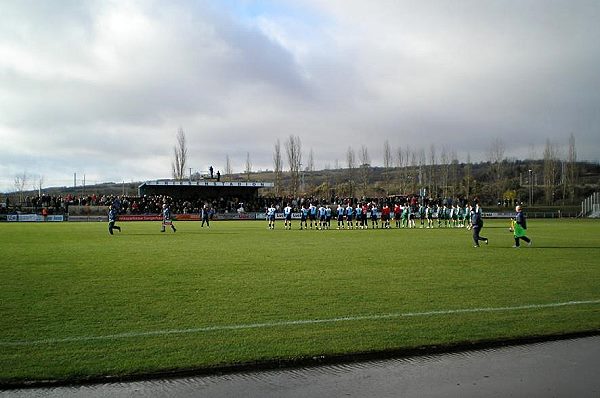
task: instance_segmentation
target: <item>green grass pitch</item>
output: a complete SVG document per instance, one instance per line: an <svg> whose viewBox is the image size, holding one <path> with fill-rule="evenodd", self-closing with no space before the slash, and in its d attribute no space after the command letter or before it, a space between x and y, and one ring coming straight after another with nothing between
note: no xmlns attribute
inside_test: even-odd
<svg viewBox="0 0 600 398"><path fill-rule="evenodd" d="M275 230L268 230L266 222L213 222L210 229L200 227L200 222L177 222L178 231L161 233L159 222L120 223L124 232L109 236L106 223L0 224L0 384L33 380L74 380L92 377L130 375L182 369L196 369L282 359L378 351L600 329L600 222L567 220L529 220L529 234L534 246L514 249L507 221L487 221L482 233L491 243L473 249L470 232L463 229L301 231L294 221L294 230L286 231L279 220Z"/></svg>

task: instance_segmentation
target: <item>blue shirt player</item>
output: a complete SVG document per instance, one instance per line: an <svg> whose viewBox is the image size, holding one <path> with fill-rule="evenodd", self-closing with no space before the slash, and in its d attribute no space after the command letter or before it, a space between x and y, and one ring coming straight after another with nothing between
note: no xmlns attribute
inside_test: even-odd
<svg viewBox="0 0 600 398"><path fill-rule="evenodd" d="M301 216L300 225L300 229L302 230L303 228L303 224L305 229L308 229L307 220L309 212L309 209L303 206L300 210Z"/></svg>
<svg viewBox="0 0 600 398"><path fill-rule="evenodd" d="M332 210L329 205L327 206L326 207L326 228L329 229L330 227L332 215Z"/></svg>
<svg viewBox="0 0 600 398"><path fill-rule="evenodd" d="M344 229L344 220L345 210L341 203L339 204L337 208L337 219L338 225L337 229Z"/></svg>
<svg viewBox="0 0 600 398"><path fill-rule="evenodd" d="M267 210L267 218L269 225L268 229L274 229L275 227L275 216L276 210L273 204Z"/></svg>
<svg viewBox="0 0 600 398"><path fill-rule="evenodd" d="M348 229L353 229L353 220L354 210L352 205L350 203L346 208L346 220Z"/></svg>
<svg viewBox="0 0 600 398"><path fill-rule="evenodd" d="M121 228L120 227L115 225L115 224L117 220L118 213L117 209L112 206L110 206L108 214L108 219L109 223L108 228L110 234L113 235L113 229L117 229L120 233L121 232Z"/></svg>
<svg viewBox="0 0 600 398"><path fill-rule="evenodd" d="M374 202L371 207L371 214L372 228L374 229L379 227L378 220L378 208L376 204Z"/></svg>
<svg viewBox="0 0 600 398"><path fill-rule="evenodd" d="M320 206L318 210L319 214L319 229L324 229L326 225L326 210L324 206Z"/></svg>
<svg viewBox="0 0 600 398"><path fill-rule="evenodd" d="M284 209L285 227L285 229L287 229L291 230L292 224L291 225L292 215L292 209L290 205L288 203L287 205Z"/></svg>
<svg viewBox="0 0 600 398"><path fill-rule="evenodd" d="M164 205L163 203L162 215L162 219L161 232L165 232L165 227L169 224L173 232L176 232L176 229L172 221L171 216L171 212L169 206L165 203Z"/></svg>
<svg viewBox="0 0 600 398"><path fill-rule="evenodd" d="M313 226L313 221L315 225L315 228L317 228L317 220L316 222L317 214L317 207L311 203L309 207L309 211L310 227L312 230Z"/></svg>

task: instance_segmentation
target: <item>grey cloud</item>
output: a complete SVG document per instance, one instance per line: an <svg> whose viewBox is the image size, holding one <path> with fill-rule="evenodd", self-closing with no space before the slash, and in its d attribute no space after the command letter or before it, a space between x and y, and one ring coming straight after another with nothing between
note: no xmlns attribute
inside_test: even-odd
<svg viewBox="0 0 600 398"><path fill-rule="evenodd" d="M500 136L507 144L507 155L523 153L523 147L533 143L541 148L546 138L565 144L571 131L576 136L580 158L596 160L600 151L600 76L596 71L600 58L599 3L591 1L553 1L369 2L357 1L305 2L295 6L307 11L293 18L296 26L288 30L283 19L272 18L271 22L299 47L288 46L214 2L71 2L56 5L16 2L2 3L0 13L9 20L0 25L0 46L19 50L41 65L0 59L0 137L5 138L9 131L18 131L20 141L41 152L42 142L55 153L82 152L92 148L95 157L116 162L136 179L168 174L170 156L176 130L181 126L187 132L195 166L223 163L227 153L241 171L248 151L256 168L270 168L273 143L292 134L300 136L307 152L313 146L317 164L344 162L346 147L368 145L374 165L380 163L382 142L387 138L393 146L429 147L431 143L453 147L459 153L484 154L493 139ZM121 8L140 8L133 12L148 35L110 36L107 13ZM19 146L9 146L0 166L18 171L26 154ZM103 160L97 160L98 174L113 167ZM75 155L65 158L73 169L82 159ZM153 170L146 165L150 162L163 162ZM268 6L260 18L270 19ZM59 163L48 154L47 164Z"/></svg>

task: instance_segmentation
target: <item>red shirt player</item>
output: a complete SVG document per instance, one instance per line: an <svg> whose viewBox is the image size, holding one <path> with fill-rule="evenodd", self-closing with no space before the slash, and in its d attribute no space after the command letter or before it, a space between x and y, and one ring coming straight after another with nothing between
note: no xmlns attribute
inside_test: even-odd
<svg viewBox="0 0 600 398"><path fill-rule="evenodd" d="M394 217L395 223L397 228L400 228L401 218L402 209L399 203L396 203L394 207Z"/></svg>
<svg viewBox="0 0 600 398"><path fill-rule="evenodd" d="M362 207L361 222L361 228L366 229L368 228L367 215L369 208L367 203L363 203Z"/></svg>
<svg viewBox="0 0 600 398"><path fill-rule="evenodd" d="M383 228L389 228L390 214L390 209L386 202L383 207L382 210L382 218Z"/></svg>

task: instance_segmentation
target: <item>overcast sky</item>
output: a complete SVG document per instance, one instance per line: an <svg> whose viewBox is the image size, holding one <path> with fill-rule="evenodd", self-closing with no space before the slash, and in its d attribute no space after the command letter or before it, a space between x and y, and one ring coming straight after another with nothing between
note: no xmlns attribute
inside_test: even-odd
<svg viewBox="0 0 600 398"><path fill-rule="evenodd" d="M177 130L182 127L188 139L189 165L196 172L210 167L223 171L227 154L235 171L243 171L248 152L254 169L272 169L273 146L278 137L283 143L291 133L301 138L305 162L312 148L316 167L344 165L348 148L368 147L372 165L382 165L383 142L388 139L394 153L398 147L429 150L431 144L457 152L459 160L484 160L493 140L500 138L505 144L507 157L524 158L534 154L540 158L547 138L565 150L570 133L575 135L578 159L598 161L600 152L600 1L479 1L399 1L329 0L325 1L175 0L154 1L2 0L0 4L0 191L14 190L14 177L25 172L34 178L44 175L45 185L73 185L73 172L89 183L131 181L169 177Z"/></svg>

